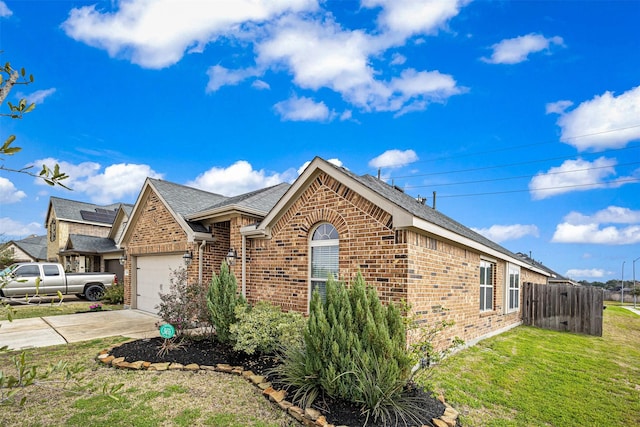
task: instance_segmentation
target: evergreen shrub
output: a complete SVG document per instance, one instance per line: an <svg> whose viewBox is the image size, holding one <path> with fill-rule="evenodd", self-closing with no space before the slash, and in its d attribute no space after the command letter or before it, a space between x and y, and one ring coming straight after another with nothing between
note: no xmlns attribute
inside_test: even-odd
<svg viewBox="0 0 640 427"><path fill-rule="evenodd" d="M280 347L300 346L303 338L302 332L306 324L306 320L301 313L283 313L280 307L266 302L258 302L255 306L245 305L236 306L235 314L238 321L230 326L231 337L234 344L234 349L250 354L257 352L268 353L273 353Z"/></svg>
<svg viewBox="0 0 640 427"><path fill-rule="evenodd" d="M245 305L246 301L242 296L237 294L237 282L235 276L230 272L227 263L223 262L218 276L214 273L207 295L207 303L210 319L215 331L217 340L223 343L230 343L231 339L230 326L237 321L235 310L237 306Z"/></svg>
<svg viewBox="0 0 640 427"><path fill-rule="evenodd" d="M308 322L304 334L304 346L302 351L294 349L283 354L284 363L275 371L283 381L297 390L294 399L303 406L309 406L315 397L323 393L335 398L339 398L362 404L363 412L375 419L384 419L401 408L402 392L411 376L412 361L407 353L406 336L406 325L398 308L392 304L383 306L375 289L367 285L359 272L349 288L342 282L328 280L326 288L326 302L322 301L319 293L315 291L312 297Z"/></svg>

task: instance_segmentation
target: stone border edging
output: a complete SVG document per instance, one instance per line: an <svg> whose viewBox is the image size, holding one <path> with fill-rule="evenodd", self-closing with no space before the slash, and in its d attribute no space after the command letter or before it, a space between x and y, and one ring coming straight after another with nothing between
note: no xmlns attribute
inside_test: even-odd
<svg viewBox="0 0 640 427"><path fill-rule="evenodd" d="M217 364L216 366L200 365L194 363L185 365L179 363L165 362L154 363L143 361L127 362L124 357L115 357L111 354L112 350L125 343L121 343L110 348L103 350L97 355L96 360L106 365L121 369L157 371L187 371L196 372L202 370L226 373L241 376L256 386L266 398L275 404L299 422L308 427L347 427L330 424L321 412L312 408L303 409L286 400L286 391L273 388L267 377L255 374L250 370L245 370L240 366L233 366L226 364ZM445 411L441 417L431 419L434 427L456 427L459 412L446 403L442 395L437 398L446 406Z"/></svg>

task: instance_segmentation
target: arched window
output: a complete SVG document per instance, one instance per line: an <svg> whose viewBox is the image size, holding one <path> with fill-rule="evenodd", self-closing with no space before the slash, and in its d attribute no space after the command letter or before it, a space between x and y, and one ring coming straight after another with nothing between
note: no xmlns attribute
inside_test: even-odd
<svg viewBox="0 0 640 427"><path fill-rule="evenodd" d="M313 231L310 243L311 263L310 274L310 296L317 288L324 300L326 293L326 282L329 277L336 279L338 278L339 242L339 235L334 226L329 223L322 223Z"/></svg>

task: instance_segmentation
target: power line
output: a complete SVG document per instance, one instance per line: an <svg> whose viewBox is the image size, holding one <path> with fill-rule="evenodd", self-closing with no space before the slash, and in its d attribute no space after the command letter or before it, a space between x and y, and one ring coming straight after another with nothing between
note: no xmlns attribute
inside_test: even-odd
<svg viewBox="0 0 640 427"><path fill-rule="evenodd" d="M559 189L570 188L586 187L593 186L604 186L612 184L616 184L632 182L636 182L640 181L640 178L626 178L611 181L582 184L541 188L535 189L534 191L547 191ZM443 198L466 197L488 195L492 195L513 193L528 192L532 191L531 189L522 189L520 190L511 190L491 192L479 193L473 193L453 195L442 195L438 194L437 198Z"/></svg>
<svg viewBox="0 0 640 427"><path fill-rule="evenodd" d="M522 145L502 148L498 149L465 154L454 156L443 156L436 158L414 162L411 164L427 163L442 160L454 160L460 158L500 152L516 150L518 149L557 143L557 141L550 141L526 144ZM566 138L567 140L571 140L594 136L615 132L627 130L640 127L640 124L631 126L586 134ZM395 164L390 166L396 166Z"/></svg>
<svg viewBox="0 0 640 427"><path fill-rule="evenodd" d="M409 189L430 187L435 187L450 186L470 184L491 182L500 181L504 181L516 179L532 178L539 175L522 175L510 177L489 179L488 179L447 183L436 184L418 185L408 185L403 188ZM576 169L568 171L552 172L545 173L544 175L557 175L578 172L609 168L614 166L618 167L640 164L640 162L631 162L622 164L604 166L588 168Z"/></svg>
<svg viewBox="0 0 640 427"><path fill-rule="evenodd" d="M483 170L496 169L506 167L519 166L528 164L541 163L553 160L559 160L572 158L576 155L571 155L569 156L564 156L541 159L522 162L498 165L486 166L477 168L473 168L456 170L439 172L435 172L424 174L420 174L401 176L389 177L389 179L396 179L420 177L451 174L453 173L470 172ZM617 152L632 149L639 148L640 145L634 145L622 148L608 150L591 154L600 155L613 152Z"/></svg>

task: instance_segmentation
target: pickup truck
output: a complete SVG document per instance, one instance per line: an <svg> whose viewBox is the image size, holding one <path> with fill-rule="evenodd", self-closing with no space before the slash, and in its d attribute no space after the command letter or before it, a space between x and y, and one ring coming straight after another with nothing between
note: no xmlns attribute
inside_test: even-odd
<svg viewBox="0 0 640 427"><path fill-rule="evenodd" d="M13 297L38 296L62 294L75 294L90 301L96 301L100 300L105 290L113 284L117 284L117 276L112 273L66 273L62 265L57 263L33 262L35 263L19 263L11 265L0 272L0 297Z"/></svg>

